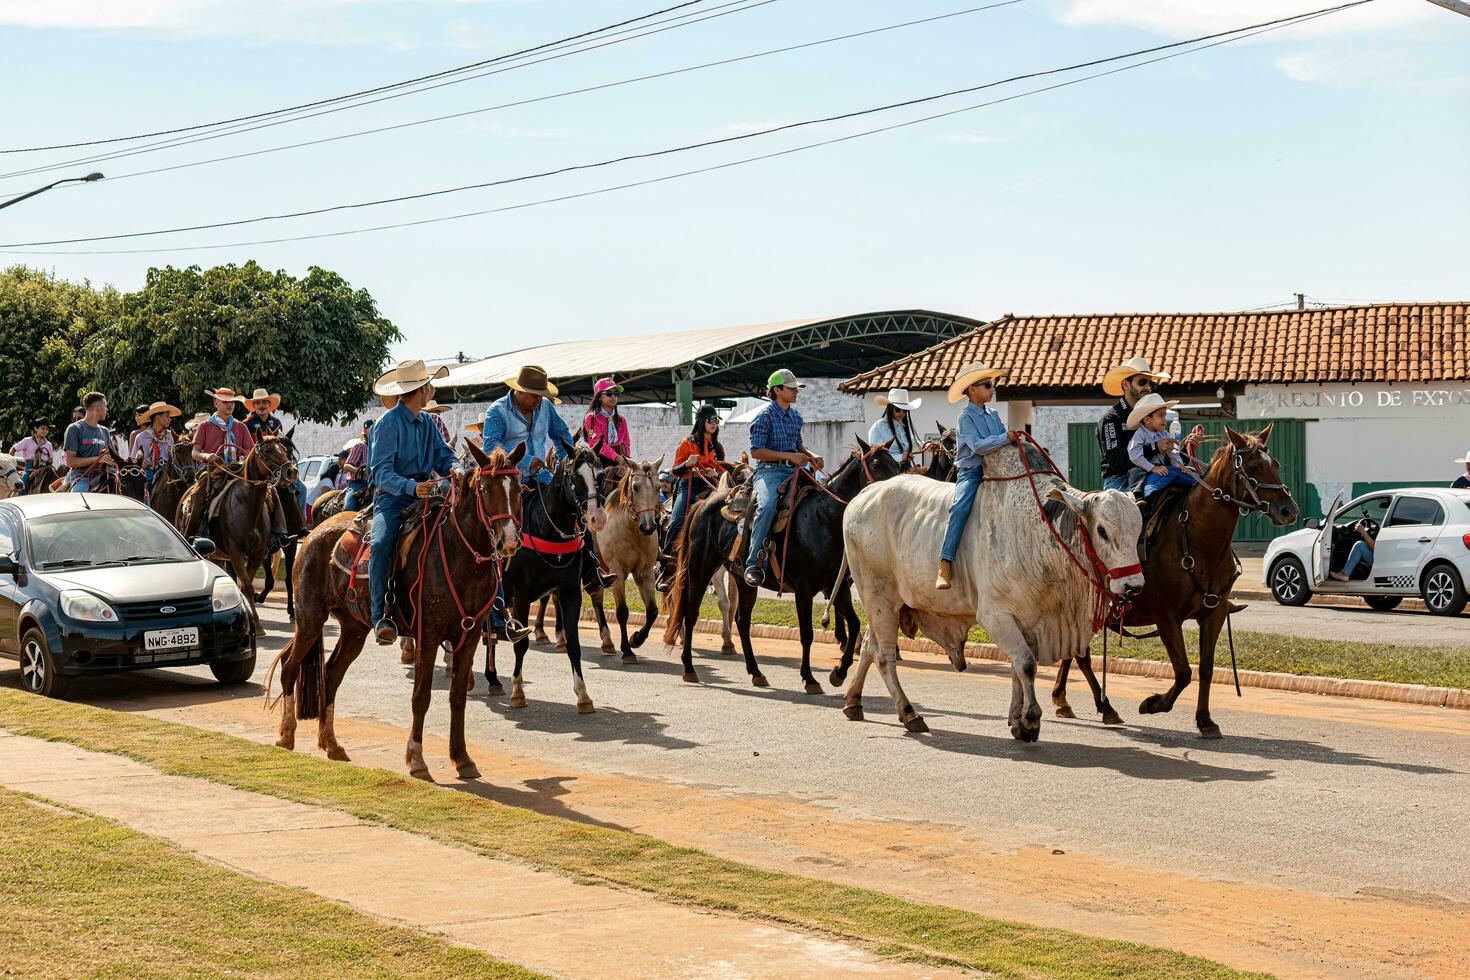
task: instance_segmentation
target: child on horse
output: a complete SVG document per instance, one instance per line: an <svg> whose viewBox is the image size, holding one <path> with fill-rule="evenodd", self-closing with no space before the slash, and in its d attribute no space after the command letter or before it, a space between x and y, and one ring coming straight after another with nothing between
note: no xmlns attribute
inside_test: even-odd
<svg viewBox="0 0 1470 980"><path fill-rule="evenodd" d="M795 476L797 467L810 463L815 471L825 466L823 459L807 450L802 442L802 418L793 406L803 385L789 369L780 369L769 375L767 391L769 403L750 424L751 456L758 462L752 476L755 504L752 532L746 558L744 577L747 584L758 587L765 578L760 566L763 549L777 516L780 489L786 480Z"/></svg>
<svg viewBox="0 0 1470 980"><path fill-rule="evenodd" d="M134 439L133 456L141 461L147 486L151 487L156 474L169 463L175 442L175 436L171 428L172 419L181 416L181 410L162 401L156 401L139 413L138 420L143 427Z"/></svg>
<svg viewBox="0 0 1470 980"><path fill-rule="evenodd" d="M371 601L371 621L378 644L393 644L399 634L385 607L388 584L392 575L403 510L417 498L431 497L441 477L461 471L457 460L423 409L434 393L432 381L444 377L449 370L442 366L431 374L423 360L405 361L376 380L372 390L389 410L373 428L367 455L375 488L369 566Z"/></svg>
<svg viewBox="0 0 1470 980"><path fill-rule="evenodd" d="M83 417L69 425L63 438L63 448L68 469L67 481L69 489L74 492L84 492L92 488L95 476L100 481L100 466L104 466L108 458L107 453L111 444L110 431L101 424L107 417L108 406L106 397L102 392L92 391L85 395L83 401Z"/></svg>
<svg viewBox="0 0 1470 980"><path fill-rule="evenodd" d="M631 457L632 452L628 426L625 418L618 412L618 396L624 389L611 377L604 377L594 384L591 409L584 418L583 427L588 443L602 468L619 465L623 457Z"/></svg>
<svg viewBox="0 0 1470 980"><path fill-rule="evenodd" d="M980 484L984 478L983 456L1019 438L1008 431L996 412L987 406L995 394L995 382L1006 371L977 362L963 367L949 389L948 400L953 404L964 398L968 400L957 421L955 461L956 483L942 545L935 588L941 590L951 588L953 564L964 529L969 520Z"/></svg>
<svg viewBox="0 0 1470 980"><path fill-rule="evenodd" d="M1166 401L1158 394L1151 393L1139 399L1127 417L1127 428L1134 431L1128 447L1128 455L1134 467L1144 472L1142 497L1145 501L1159 491L1171 485L1195 486L1197 479L1187 470L1178 443L1168 430L1167 411L1177 405L1178 401Z"/></svg>
<svg viewBox="0 0 1470 980"><path fill-rule="evenodd" d="M198 482L191 518L187 524L186 537L199 536L207 525L211 503L227 484L230 477L223 471L237 469L256 444L248 426L233 417L234 406L246 402L243 397L227 386L204 391L213 401L214 413L196 427L191 444L191 458L203 466ZM272 518L270 550L278 550L285 537L284 518L279 496L275 496Z"/></svg>
<svg viewBox="0 0 1470 980"><path fill-rule="evenodd" d="M46 466L52 463L55 449L49 441L50 422L42 417L32 420L31 426L32 434L14 444L10 452L24 462L23 477L28 481L33 470L38 466Z"/></svg>

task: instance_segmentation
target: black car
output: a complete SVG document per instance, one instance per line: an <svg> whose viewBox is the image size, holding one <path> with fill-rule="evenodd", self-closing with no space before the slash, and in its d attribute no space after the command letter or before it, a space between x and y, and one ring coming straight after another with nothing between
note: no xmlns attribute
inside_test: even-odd
<svg viewBox="0 0 1470 980"><path fill-rule="evenodd" d="M175 528L142 503L123 496L80 493L57 493L0 499L0 658L20 660L23 688L49 697L63 697L71 678L129 670L207 664L221 683L243 683L254 672L256 652L249 608L241 591L222 569L201 557L214 549L204 538L191 545Z"/></svg>

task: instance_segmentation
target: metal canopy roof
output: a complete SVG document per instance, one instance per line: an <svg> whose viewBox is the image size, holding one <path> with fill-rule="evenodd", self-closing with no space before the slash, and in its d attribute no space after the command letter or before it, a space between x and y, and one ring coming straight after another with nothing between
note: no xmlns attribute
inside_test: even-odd
<svg viewBox="0 0 1470 980"><path fill-rule="evenodd" d="M612 374L624 385L624 402L668 402L763 394L769 372L787 366L800 375L816 377L848 377L980 327L981 320L922 310L871 313L830 319L815 319L551 344L526 348L455 366L435 388L458 401L482 400L505 392L505 381L526 364L541 365L560 390L563 401L587 402L594 379Z"/></svg>

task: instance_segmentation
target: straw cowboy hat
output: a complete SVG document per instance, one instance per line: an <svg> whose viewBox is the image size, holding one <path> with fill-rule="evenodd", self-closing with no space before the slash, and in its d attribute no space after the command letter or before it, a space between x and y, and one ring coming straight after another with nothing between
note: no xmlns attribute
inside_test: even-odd
<svg viewBox="0 0 1470 980"><path fill-rule="evenodd" d="M172 419L183 415L181 410L163 401L157 401L145 407L143 411L136 414L136 422L141 426L150 422L155 415L165 413Z"/></svg>
<svg viewBox="0 0 1470 980"><path fill-rule="evenodd" d="M1151 393L1144 396L1135 404L1127 419L1126 428L1131 429L1138 428L1143 418L1161 409L1166 410L1171 409L1178 405L1179 401L1167 401L1161 396L1155 393Z"/></svg>
<svg viewBox="0 0 1470 980"><path fill-rule="evenodd" d="M972 362L961 369L948 391L948 402L955 403L965 397L965 391L972 385L980 381L996 379L1003 376L1007 373L1005 369L997 368L991 368L981 362Z"/></svg>
<svg viewBox="0 0 1470 980"><path fill-rule="evenodd" d="M1172 377L1166 372L1154 372L1147 359L1142 357L1134 357L1112 368L1105 374L1102 384L1105 394L1121 397L1123 393L1122 384L1126 379L1138 375L1146 376L1156 383L1169 381Z"/></svg>
<svg viewBox="0 0 1470 980"><path fill-rule="evenodd" d="M557 398L559 389L549 381L544 368L534 365L526 365L521 368L517 376L505 380L506 385L514 390L551 399L554 404L561 404Z"/></svg>
<svg viewBox="0 0 1470 980"><path fill-rule="evenodd" d="M483 421L475 421L467 424L463 427L466 431L470 431L478 434L483 431Z"/></svg>
<svg viewBox="0 0 1470 980"><path fill-rule="evenodd" d="M392 408L401 396L412 393L433 381L446 377L449 372L447 366L441 366L431 372L423 360L410 360L400 362L397 366L380 376L373 386L373 392L381 398L384 407Z"/></svg>
<svg viewBox="0 0 1470 980"><path fill-rule="evenodd" d="M204 389L204 393L212 399L231 401L244 404L246 399L231 388L227 387L220 387L215 389Z"/></svg>
<svg viewBox="0 0 1470 980"><path fill-rule="evenodd" d="M1465 465L1470 465L1470 451L1467 451L1465 456L1453 460L1454 463Z"/></svg>
<svg viewBox="0 0 1470 980"><path fill-rule="evenodd" d="M269 412L275 412L279 407L282 399L281 395L269 392L264 388L256 388L246 401L247 404L253 407L254 403L261 400L265 400L269 401Z"/></svg>
<svg viewBox="0 0 1470 980"><path fill-rule="evenodd" d="M890 406L907 411L917 410L922 404L922 397L911 399L907 388L891 388L886 396L882 394L875 396L875 404L881 408Z"/></svg>
<svg viewBox="0 0 1470 980"><path fill-rule="evenodd" d="M210 417L208 413L197 413L183 425L187 432L191 432Z"/></svg>
<svg viewBox="0 0 1470 980"><path fill-rule="evenodd" d="M429 413L438 414L452 410L450 405L442 405L433 399L430 400L422 411Z"/></svg>

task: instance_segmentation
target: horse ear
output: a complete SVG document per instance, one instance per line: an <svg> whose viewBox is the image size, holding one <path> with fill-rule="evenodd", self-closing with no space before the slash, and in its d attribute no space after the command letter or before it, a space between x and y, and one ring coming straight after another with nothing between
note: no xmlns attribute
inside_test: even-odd
<svg viewBox="0 0 1470 980"><path fill-rule="evenodd" d="M287 441L292 441L296 427L295 423L283 434L283 438Z"/></svg>
<svg viewBox="0 0 1470 980"><path fill-rule="evenodd" d="M529 469L529 475L533 476L546 466L542 458L537 457L532 460Z"/></svg>
<svg viewBox="0 0 1470 980"><path fill-rule="evenodd" d="M1080 496L1060 486L1052 488L1047 494L1048 499L1060 502L1070 510L1080 519L1085 516L1086 502Z"/></svg>
<svg viewBox="0 0 1470 980"><path fill-rule="evenodd" d="M620 453L618 453L619 466L620 465L624 467L633 468L637 466L637 463L631 458Z"/></svg>
<svg viewBox="0 0 1470 980"><path fill-rule="evenodd" d="M1256 437L1263 446L1267 444L1275 422L1270 422L1261 430L1255 434Z"/></svg>
<svg viewBox="0 0 1470 980"><path fill-rule="evenodd" d="M869 452L871 447L860 437L856 437L856 441L859 448L860 453L865 454Z"/></svg>
<svg viewBox="0 0 1470 980"><path fill-rule="evenodd" d="M1229 440L1236 449L1243 449L1247 448L1247 442L1245 437L1227 425L1224 430Z"/></svg>
<svg viewBox="0 0 1470 980"><path fill-rule="evenodd" d="M662 453L651 466L652 471L656 474L662 472L662 465L665 457Z"/></svg>
<svg viewBox="0 0 1470 980"><path fill-rule="evenodd" d="M513 466L518 466L522 459L525 457L527 450L526 444L523 442L517 445L508 458L508 462Z"/></svg>
<svg viewBox="0 0 1470 980"><path fill-rule="evenodd" d="M480 449L472 444L467 444L470 450L472 457L479 466L484 467L488 465L489 461L488 455ZM518 451L525 449L523 442L518 448Z"/></svg>
<svg viewBox="0 0 1470 980"><path fill-rule="evenodd" d="M748 451L742 451L740 457L740 461L741 465L748 466L749 464L749 455Z"/></svg>

